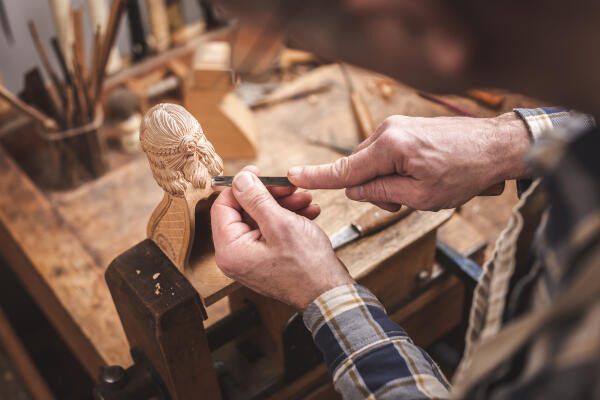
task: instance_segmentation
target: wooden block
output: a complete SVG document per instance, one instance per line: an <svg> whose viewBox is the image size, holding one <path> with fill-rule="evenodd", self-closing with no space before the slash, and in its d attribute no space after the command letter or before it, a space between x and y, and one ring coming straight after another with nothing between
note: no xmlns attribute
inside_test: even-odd
<svg viewBox="0 0 600 400"><path fill-rule="evenodd" d="M229 45L225 42L212 42L198 51L193 66L193 81L190 87L184 91L184 105L195 117L202 121L207 136L214 145L217 151L224 159L251 158L257 155L258 130L253 113L233 92L232 72L229 66Z"/></svg>
<svg viewBox="0 0 600 400"><path fill-rule="evenodd" d="M166 385L172 400L183 400L194 398L201 392L206 398L217 399L221 397L203 325L205 311L198 293L158 247L151 240L146 240L116 258L106 271L106 280L131 347L137 347L143 351Z"/></svg>

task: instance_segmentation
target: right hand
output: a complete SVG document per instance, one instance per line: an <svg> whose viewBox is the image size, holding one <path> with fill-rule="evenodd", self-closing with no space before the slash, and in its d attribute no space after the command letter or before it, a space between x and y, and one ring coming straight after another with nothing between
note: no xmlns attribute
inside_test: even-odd
<svg viewBox="0 0 600 400"><path fill-rule="evenodd" d="M331 189L346 188L346 196L353 200L370 202L389 211L397 211L403 205L422 210L436 210L460 206L492 185L505 180L525 176L527 171L523 158L530 143L529 134L525 125L513 112L494 118L476 118L454 117L422 118L398 116L389 117L377 128L373 135L359 145L352 155L340 159L330 164L294 167L289 170L288 177L295 186L310 189Z"/></svg>

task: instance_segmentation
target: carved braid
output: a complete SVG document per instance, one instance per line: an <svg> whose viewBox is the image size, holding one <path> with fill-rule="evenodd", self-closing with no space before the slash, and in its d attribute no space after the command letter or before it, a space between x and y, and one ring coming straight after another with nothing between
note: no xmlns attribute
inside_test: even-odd
<svg viewBox="0 0 600 400"><path fill-rule="evenodd" d="M223 164L221 159L216 153L212 145L206 138L199 123L184 107L174 104L163 103L155 106L146 113L142 122L140 133L141 146L148 158L153 175L158 184L168 193L180 197L184 195L189 185L202 189L210 182L211 176L220 174L223 169Z"/></svg>

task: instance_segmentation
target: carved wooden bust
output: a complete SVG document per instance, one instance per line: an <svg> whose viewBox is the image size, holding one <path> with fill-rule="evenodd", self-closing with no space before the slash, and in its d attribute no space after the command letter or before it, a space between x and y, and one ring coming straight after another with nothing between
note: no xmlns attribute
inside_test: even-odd
<svg viewBox="0 0 600 400"><path fill-rule="evenodd" d="M187 265L194 237L196 204L200 201L209 197L213 192L211 185L212 176L221 175L223 168L222 160L216 153L212 145L206 138L199 123L184 107L174 104L163 103L153 107L144 116L140 131L141 146L147 155L154 178L165 192L163 199L151 216L147 229L147 234L182 272Z"/></svg>

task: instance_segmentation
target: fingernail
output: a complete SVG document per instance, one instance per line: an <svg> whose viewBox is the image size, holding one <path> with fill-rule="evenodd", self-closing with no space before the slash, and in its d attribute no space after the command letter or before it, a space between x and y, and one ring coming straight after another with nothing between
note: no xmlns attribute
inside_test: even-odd
<svg viewBox="0 0 600 400"><path fill-rule="evenodd" d="M351 187L346 189L346 195L349 199L357 201L364 201L364 188L361 186L354 186L356 187Z"/></svg>
<svg viewBox="0 0 600 400"><path fill-rule="evenodd" d="M233 183L234 187L237 191L242 192L246 190L252 186L253 184L253 178L251 173L249 172L244 171L237 174L234 178Z"/></svg>
<svg viewBox="0 0 600 400"><path fill-rule="evenodd" d="M290 168L288 172L288 177L291 178L296 178L300 176L303 168L300 166L296 166L291 168Z"/></svg>

